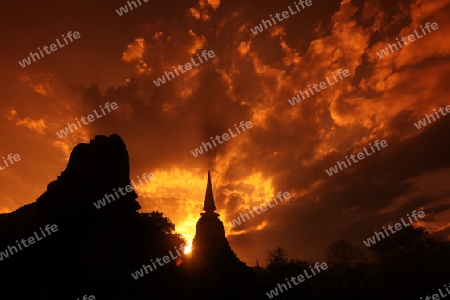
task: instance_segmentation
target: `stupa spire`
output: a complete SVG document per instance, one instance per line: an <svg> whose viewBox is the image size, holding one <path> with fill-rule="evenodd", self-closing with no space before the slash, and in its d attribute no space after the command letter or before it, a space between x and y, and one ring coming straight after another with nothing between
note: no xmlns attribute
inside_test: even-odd
<svg viewBox="0 0 450 300"><path fill-rule="evenodd" d="M215 203L213 195L211 179L210 172L208 169L208 179L206 191L205 195L204 204L203 210L207 213L211 213L215 214L214 212L216 209Z"/></svg>

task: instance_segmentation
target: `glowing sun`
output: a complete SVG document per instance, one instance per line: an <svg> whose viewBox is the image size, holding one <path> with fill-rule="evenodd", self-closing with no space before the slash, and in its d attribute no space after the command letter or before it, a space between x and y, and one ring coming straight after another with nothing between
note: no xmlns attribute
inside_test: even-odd
<svg viewBox="0 0 450 300"><path fill-rule="evenodd" d="M184 249L184 254L189 254L191 252L192 248L192 244L187 245Z"/></svg>

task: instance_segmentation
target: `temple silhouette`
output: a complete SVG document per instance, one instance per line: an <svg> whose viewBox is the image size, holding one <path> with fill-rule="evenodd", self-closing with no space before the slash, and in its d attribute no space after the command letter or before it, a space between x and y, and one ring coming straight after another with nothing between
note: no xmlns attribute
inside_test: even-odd
<svg viewBox="0 0 450 300"><path fill-rule="evenodd" d="M210 173L208 170L208 179L203 207L204 213L200 213L201 216L197 222L196 227L196 233L193 241L192 256L186 263L188 271L193 279L189 281L190 293L189 297L200 299L211 299L212 292L215 296L215 299L229 299L229 297L234 297L238 299L251 299L255 293L256 283L256 275L251 267L248 267L244 262L240 261L230 246L225 234L224 226L217 213L214 199Z"/></svg>

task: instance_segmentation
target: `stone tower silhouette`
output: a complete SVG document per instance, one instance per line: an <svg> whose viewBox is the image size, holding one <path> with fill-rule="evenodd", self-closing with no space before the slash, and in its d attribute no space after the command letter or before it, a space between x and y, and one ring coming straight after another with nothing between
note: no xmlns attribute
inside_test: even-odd
<svg viewBox="0 0 450 300"><path fill-rule="evenodd" d="M213 193L210 173L208 170L208 179L203 208L205 212L200 214L201 216L196 225L196 233L193 243L191 263L192 270L195 280L190 284L199 299L210 299L211 292L220 293L224 296L227 294L237 297L245 295L245 299L250 299L248 292L253 289L256 282L256 276L252 269L238 258L231 248L225 234L224 226L222 222L219 218L219 214L215 212L216 208Z"/></svg>
<svg viewBox="0 0 450 300"><path fill-rule="evenodd" d="M212 188L210 172L208 170L208 179L203 208L205 212L200 214L201 216L196 225L196 234L193 243L192 258L198 268L202 269L205 267L211 266L212 264L219 265L223 262L231 263L231 261L244 267L245 267L245 264L239 260L231 248L225 234L224 226L222 222L219 218L219 214L215 212L216 208Z"/></svg>

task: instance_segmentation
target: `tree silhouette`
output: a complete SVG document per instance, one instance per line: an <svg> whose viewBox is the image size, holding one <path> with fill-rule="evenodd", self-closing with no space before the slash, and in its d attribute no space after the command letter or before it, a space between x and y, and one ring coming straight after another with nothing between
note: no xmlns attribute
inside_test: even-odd
<svg viewBox="0 0 450 300"><path fill-rule="evenodd" d="M343 269L355 266L360 263L368 262L368 258L366 252L360 247L351 245L348 241L342 239L333 243L328 247L326 255L326 259L329 266L341 269Z"/></svg>
<svg viewBox="0 0 450 300"><path fill-rule="evenodd" d="M283 248L279 246L277 248L273 250L269 250L268 253L266 260L267 262L267 267L268 271L278 269L282 267L285 267L288 263L288 255L284 248Z"/></svg>
<svg viewBox="0 0 450 300"><path fill-rule="evenodd" d="M440 284L447 275L450 264L450 243L439 236L432 235L422 227L417 228L409 226L384 239L372 246L370 250L372 251L380 266L380 274L385 280L379 282L378 289L382 289L385 293L389 294L393 297L412 297L426 293L432 293Z"/></svg>

